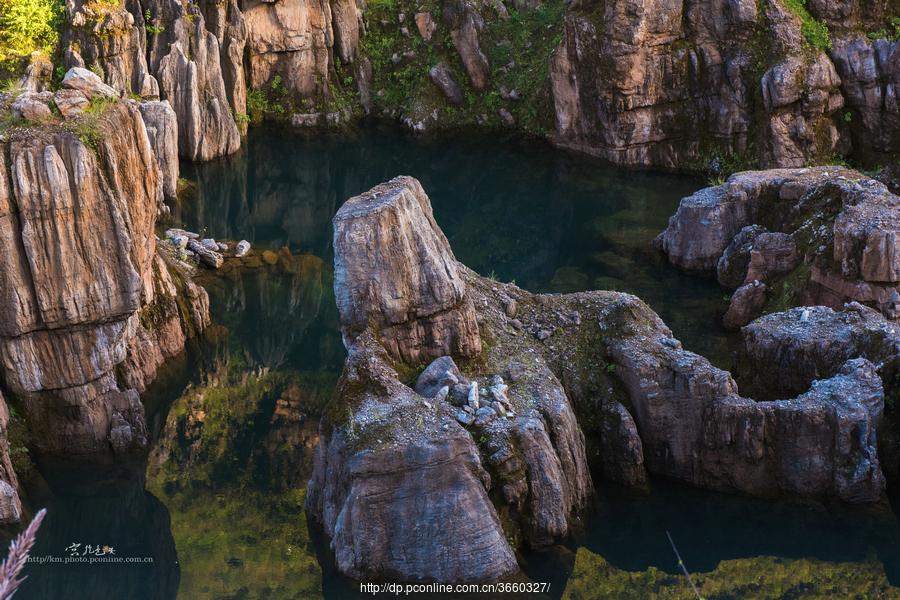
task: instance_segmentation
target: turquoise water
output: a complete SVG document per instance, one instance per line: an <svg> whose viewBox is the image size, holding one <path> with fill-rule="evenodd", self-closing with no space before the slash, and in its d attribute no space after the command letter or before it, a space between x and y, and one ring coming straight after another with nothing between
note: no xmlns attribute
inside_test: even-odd
<svg viewBox="0 0 900 600"><path fill-rule="evenodd" d="M373 125L354 133L303 135L255 129L241 154L203 165L185 165L183 175L193 186L173 220L215 238L249 239L257 250L275 250L276 263L204 274L202 282L210 292L214 327L170 366L145 399L155 446L148 460L106 485L83 486L54 501L35 555L63 554L72 543L112 546L120 556L153 558L137 564L33 565L20 598L81 598L94 596L131 599L363 598L356 583L334 575L326 545L307 524L301 508L317 436L317 419L332 392L344 358L332 288L331 218L344 200L398 174L414 175L421 181L459 260L481 273L536 291L563 292L599 288L634 292L661 315L687 347L729 367L730 339L718 325L726 304L716 283L685 276L668 267L649 246L681 199L703 183L690 177L613 169L597 161L561 152L540 142L501 135L412 138L393 128ZM551 583L549 598L692 598L664 533L669 530L706 598L900 598L900 531L895 511L775 503L708 493L656 481L650 495L637 495L600 482L595 505L573 539L546 552L521 556L528 578Z"/></svg>

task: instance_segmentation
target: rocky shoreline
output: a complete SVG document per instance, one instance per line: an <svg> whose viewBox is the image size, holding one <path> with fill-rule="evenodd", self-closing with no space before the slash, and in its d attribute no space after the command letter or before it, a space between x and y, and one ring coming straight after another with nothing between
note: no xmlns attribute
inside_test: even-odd
<svg viewBox="0 0 900 600"><path fill-rule="evenodd" d="M96 75L83 69L72 69L57 93L31 93L14 99L4 109L47 113L41 125L8 129L3 133L1 149L6 160L0 174L0 220L8 263L0 273L4 309L0 333L0 362L6 398L24 417L29 431L29 448L40 472L52 485L55 476L81 466L87 472L142 463L149 447L148 433L140 397L165 361L181 352L187 339L201 333L209 321L207 293L191 281L191 274L153 234L165 190L161 167L137 102L118 99ZM18 498L8 499L1 520L6 524L17 522L22 516ZM16 476L8 469L6 483L16 489ZM4 437L2 454L8 466L9 446ZM60 111L51 113L50 102Z"/></svg>

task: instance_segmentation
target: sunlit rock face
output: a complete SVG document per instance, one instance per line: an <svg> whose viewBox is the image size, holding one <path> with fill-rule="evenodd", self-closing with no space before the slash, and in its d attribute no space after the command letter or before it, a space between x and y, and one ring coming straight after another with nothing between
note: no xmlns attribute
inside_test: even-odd
<svg viewBox="0 0 900 600"><path fill-rule="evenodd" d="M555 140L562 145L595 154L621 164L673 167L707 163L714 157L741 156L746 163L766 167L791 167L829 160L833 153L854 153L868 160L882 161L896 151L898 109L893 97L898 71L897 44L886 39L871 41L853 30L873 31L886 21L890 2L880 1L836 8L833 2L808 3L810 12L832 24L831 37L812 48L804 18L784 2L768 2L707 0L700 2L633 0L625 2L583 1L573 3L567 12L563 40L551 59L550 69L556 117Z"/></svg>
<svg viewBox="0 0 900 600"><path fill-rule="evenodd" d="M13 401L23 408L38 458L104 463L142 454L146 450L147 434L139 395L164 359L182 350L186 332L198 332L208 320L206 294L169 267L157 249L154 229L161 186L160 173L137 102L112 100L99 117L72 116L69 120L97 131L84 140L60 127L18 129L2 143L8 161L0 171L0 226L8 265L0 273L0 297L4 298L0 327L0 369ZM100 80L88 72L96 87L102 90ZM175 298L184 297L184 312ZM90 99L91 90L80 92Z"/></svg>

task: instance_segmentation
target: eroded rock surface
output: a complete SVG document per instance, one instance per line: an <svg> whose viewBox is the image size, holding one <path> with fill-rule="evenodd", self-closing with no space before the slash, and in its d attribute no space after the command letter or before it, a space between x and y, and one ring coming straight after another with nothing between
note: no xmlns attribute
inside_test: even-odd
<svg viewBox="0 0 900 600"><path fill-rule="evenodd" d="M471 356L480 353L481 342L471 301L466 295L466 281L444 235L434 221L429 200L417 180L407 177L398 177L346 202L334 217L335 277L335 293L345 337L351 340L367 328L375 329L391 356L411 364L449 354Z"/></svg>
<svg viewBox="0 0 900 600"><path fill-rule="evenodd" d="M720 282L727 287L759 281L767 286L765 305L780 309L802 304L819 304L839 308L847 301L857 301L876 309L889 318L896 318L900 309L898 231L900 199L882 183L843 167L819 167L810 169L777 170L737 173L723 185L707 188L683 200L668 227L654 242L677 268L709 275L716 269ZM750 288L735 297L743 303Z"/></svg>
<svg viewBox="0 0 900 600"><path fill-rule="evenodd" d="M769 398L800 393L808 387L813 380L831 378L847 360L862 357L879 366L889 384L900 363L900 332L896 325L884 319L880 314L857 303L849 303L841 312L819 306L795 308L784 312L764 316L743 329L736 373L740 380L760 398ZM767 365L763 370L757 365Z"/></svg>
<svg viewBox="0 0 900 600"><path fill-rule="evenodd" d="M154 376L162 360L182 350L186 332L196 333L206 324L208 307L205 293L188 281L183 273L171 271L157 250L154 227L162 185L157 162L137 102L107 100L102 113L89 118L72 115L74 124L97 131L86 142L60 126L15 129L2 143L7 164L0 172L0 226L8 266L0 272L0 293L4 298L0 319L0 365L5 383L26 419L39 461L84 461L97 464L141 455L147 448L147 431L138 394ZM93 96L108 93L96 75L73 71L64 80L64 86L91 101ZM158 355L158 360L139 360L136 348L141 345ZM131 375L122 376L126 363Z"/></svg>
<svg viewBox="0 0 900 600"><path fill-rule="evenodd" d="M888 1L871 2L871 13L852 9L843 20L829 1L810 9L818 18L841 22L831 32L831 49L813 49L806 35L813 19L786 2L716 1L685 2L584 0L572 3L566 15L563 40L551 59L550 73L556 114L556 143L598 155L621 164L675 167L692 163L715 167L718 157L739 156L762 167L797 167L853 150L869 159L883 160L895 153L898 128L895 94L897 73L897 43L884 39L873 41L854 31L886 22ZM842 117L845 105L861 118Z"/></svg>
<svg viewBox="0 0 900 600"><path fill-rule="evenodd" d="M585 505L592 489L582 434L564 390L542 358L529 356L527 369L508 366L525 352L506 337L486 353L481 345L475 305L483 305L504 314L506 309L494 300L483 279L457 263L442 232L434 222L429 201L416 179L401 176L345 203L335 218L335 291L350 357L322 433L307 504L311 516L325 527L340 570L357 578L381 572L404 579L464 581L501 578L518 570L510 541L543 547L567 535L573 520ZM414 390L401 382L397 370L437 357L418 377ZM433 498L432 502L409 502L419 497ZM457 367L450 354L466 361ZM427 335L408 335L408 331L424 331Z"/></svg>

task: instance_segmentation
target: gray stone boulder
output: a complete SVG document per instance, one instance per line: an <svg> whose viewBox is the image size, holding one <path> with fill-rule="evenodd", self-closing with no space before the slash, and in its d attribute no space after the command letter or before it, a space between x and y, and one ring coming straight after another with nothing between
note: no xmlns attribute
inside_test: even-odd
<svg viewBox="0 0 900 600"><path fill-rule="evenodd" d="M52 97L51 92L25 92L14 101L10 107L14 117L20 119L34 123L39 123L48 121L54 117L49 106L49 102Z"/></svg>
<svg viewBox="0 0 900 600"><path fill-rule="evenodd" d="M90 98L83 92L79 90L63 88L55 92L53 99L64 119L71 119L81 114L90 104Z"/></svg>
<svg viewBox="0 0 900 600"><path fill-rule="evenodd" d="M461 105L464 100L463 92L447 64L443 62L440 62L430 69L429 74L432 81L452 105Z"/></svg>
<svg viewBox="0 0 900 600"><path fill-rule="evenodd" d="M61 87L65 89L77 90L83 93L90 98L98 95L113 98L118 98L120 94L112 87L104 83L98 75L87 69L79 67L72 67L65 75L61 83Z"/></svg>
<svg viewBox="0 0 900 600"><path fill-rule="evenodd" d="M427 398L434 398L442 388L447 387L449 392L450 388L458 384L467 384L467 382L460 372L452 358L446 355L435 360L420 374L415 383L414 390L420 395Z"/></svg>

